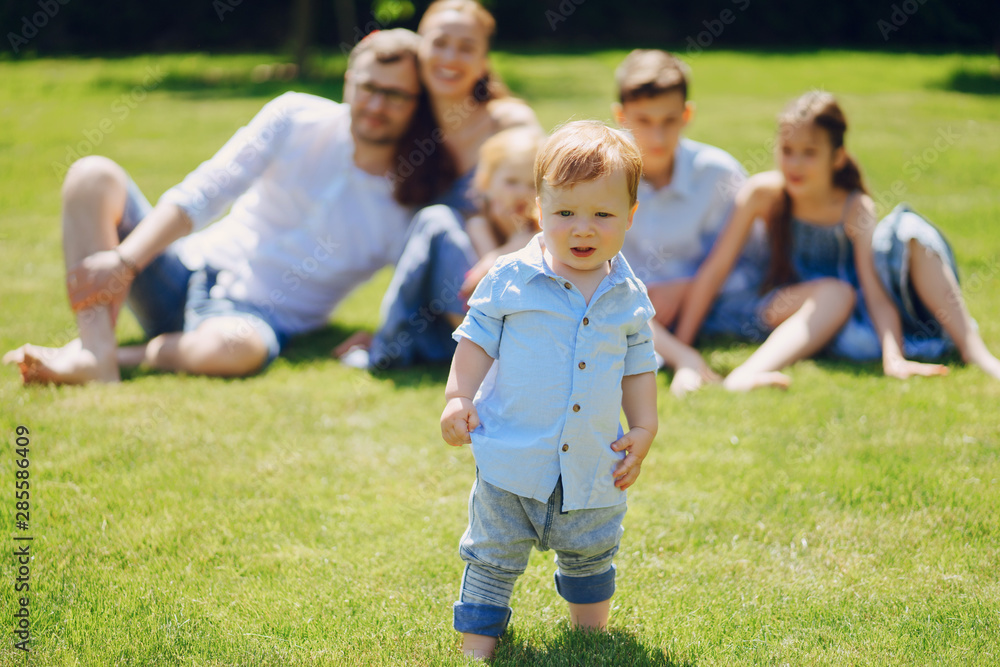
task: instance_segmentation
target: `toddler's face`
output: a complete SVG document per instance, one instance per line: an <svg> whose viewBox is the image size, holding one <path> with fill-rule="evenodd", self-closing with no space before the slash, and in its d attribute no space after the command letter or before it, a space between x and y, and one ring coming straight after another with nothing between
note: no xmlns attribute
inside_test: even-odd
<svg viewBox="0 0 1000 667"><path fill-rule="evenodd" d="M485 194L488 204L488 216L509 238L530 215L535 193L533 174L534 152L520 151L502 161L494 170L487 187Z"/></svg>
<svg viewBox="0 0 1000 667"><path fill-rule="evenodd" d="M622 248L626 231L630 228L636 207L630 204L626 176L621 169L599 178L564 188L556 188L543 185L538 201L547 259L556 273L570 279L594 271L608 272L608 263Z"/></svg>
<svg viewBox="0 0 1000 667"><path fill-rule="evenodd" d="M616 113L619 124L631 132L642 154L644 174L659 174L666 171L672 160L680 140L682 131L690 118L691 110L680 91L673 91L650 98L641 98L625 102Z"/></svg>

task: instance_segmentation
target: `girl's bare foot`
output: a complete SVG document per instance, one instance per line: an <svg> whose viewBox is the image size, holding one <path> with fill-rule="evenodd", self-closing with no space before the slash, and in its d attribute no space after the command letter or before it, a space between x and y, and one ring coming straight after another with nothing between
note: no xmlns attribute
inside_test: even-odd
<svg viewBox="0 0 1000 667"><path fill-rule="evenodd" d="M118 367L113 355L100 358L92 351L83 348L79 338L60 348L51 348L27 344L4 355L3 360L4 364L18 364L23 384L84 384L92 381L103 382L119 382L120 378Z"/></svg>
<svg viewBox="0 0 1000 667"><path fill-rule="evenodd" d="M782 389L787 389L791 383L791 378L782 373L774 371L750 371L737 368L728 375L723 382L723 386L729 391L740 392L745 392L762 387L776 387Z"/></svg>

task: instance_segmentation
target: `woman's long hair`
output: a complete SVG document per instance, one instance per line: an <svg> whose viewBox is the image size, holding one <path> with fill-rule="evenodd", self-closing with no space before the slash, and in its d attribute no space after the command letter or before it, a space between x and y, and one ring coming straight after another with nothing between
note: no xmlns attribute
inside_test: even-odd
<svg viewBox="0 0 1000 667"><path fill-rule="evenodd" d="M792 102L778 117L779 132L785 132L805 124L811 124L823 130L827 135L834 151L844 146L844 139L847 129L847 122L842 110L833 95L820 91L810 91ZM791 199L786 188L766 219L771 254L770 265L762 287L762 292L793 282L797 278L791 261L792 247L791 220ZM867 192L859 165L850 154L846 154L845 164L833 173L833 185L850 193L857 190Z"/></svg>

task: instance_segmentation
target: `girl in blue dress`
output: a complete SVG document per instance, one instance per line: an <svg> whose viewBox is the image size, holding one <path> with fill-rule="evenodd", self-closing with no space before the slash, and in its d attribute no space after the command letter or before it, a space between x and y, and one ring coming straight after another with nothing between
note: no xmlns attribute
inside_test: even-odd
<svg viewBox="0 0 1000 667"><path fill-rule="evenodd" d="M787 386L790 380L779 369L826 347L833 355L859 361L881 359L885 374L899 378L948 374L948 368L933 362L956 348L966 362L976 364L991 376L1000 379L1000 361L989 352L967 310L959 287L954 256L942 234L927 220L902 204L878 222L873 202L867 194L859 167L845 149L846 118L832 94L811 91L798 99L779 116L778 170L752 176L738 194L731 220L698 273L679 321L677 337L689 344L747 238L755 218L766 220L771 250L771 263L757 317L746 325L748 335L768 336L762 345L724 380L728 389L745 390L760 386Z"/></svg>

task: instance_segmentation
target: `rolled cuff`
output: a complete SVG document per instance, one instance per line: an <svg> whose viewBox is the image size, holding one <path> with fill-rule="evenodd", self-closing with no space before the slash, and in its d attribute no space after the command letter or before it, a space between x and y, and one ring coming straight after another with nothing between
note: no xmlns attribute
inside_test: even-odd
<svg viewBox="0 0 1000 667"><path fill-rule="evenodd" d="M555 575L555 582L558 593L568 602L574 604L589 604L606 601L614 595L615 589L616 568L612 565L609 570L601 574L581 577L572 577L564 575L557 571Z"/></svg>
<svg viewBox="0 0 1000 667"><path fill-rule="evenodd" d="M511 608L475 603L460 602L454 603L453 614L454 629L460 632L495 637L500 637L505 631L511 617Z"/></svg>

